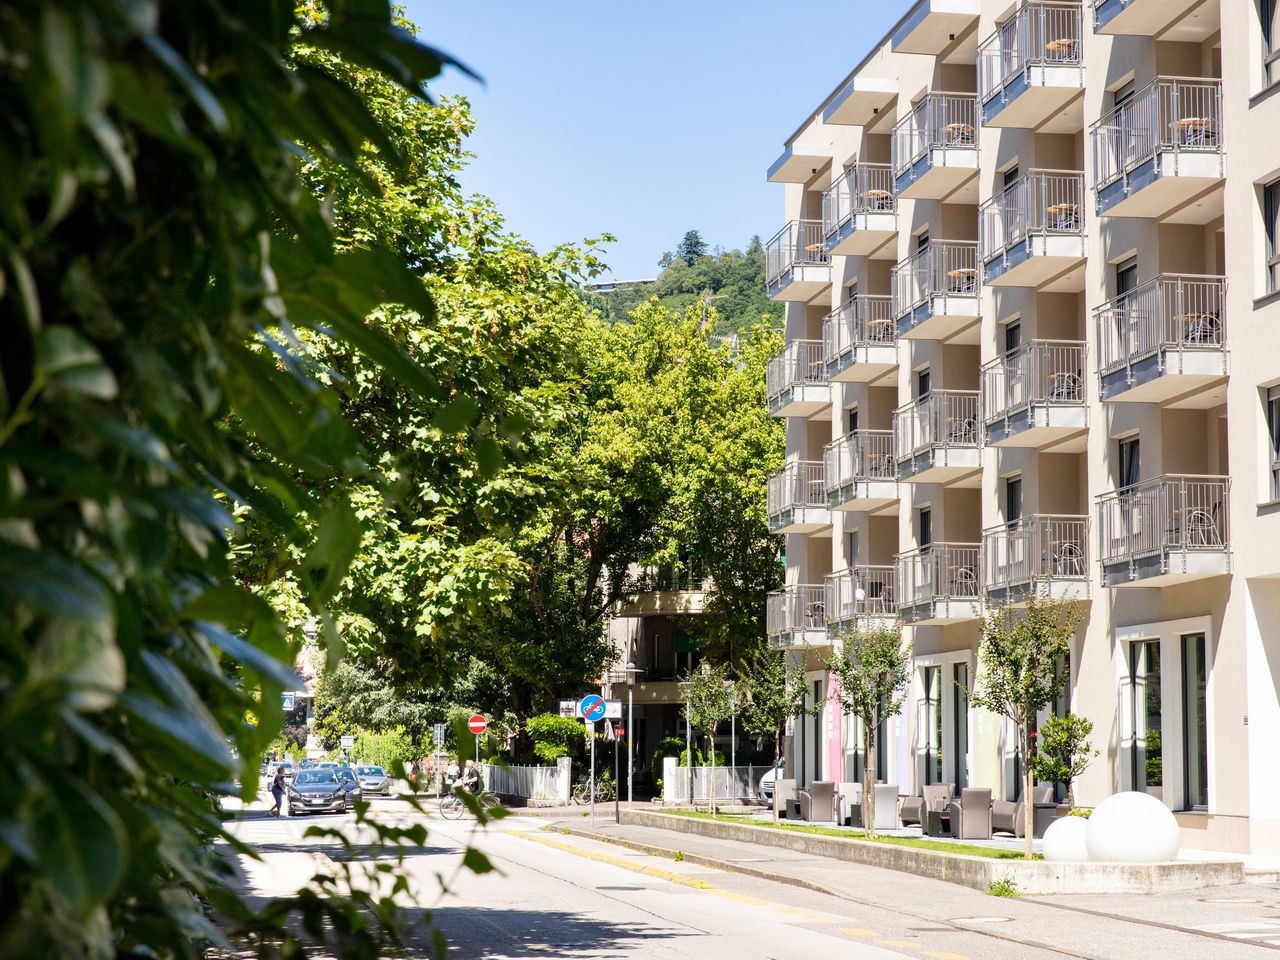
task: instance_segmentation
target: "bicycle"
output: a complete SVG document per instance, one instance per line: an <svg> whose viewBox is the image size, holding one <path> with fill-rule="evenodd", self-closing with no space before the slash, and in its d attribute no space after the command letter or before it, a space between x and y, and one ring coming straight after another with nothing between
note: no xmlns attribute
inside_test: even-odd
<svg viewBox="0 0 1280 960"><path fill-rule="evenodd" d="M589 804L591 800L591 780L583 776L574 787L572 795L574 802L578 804ZM597 802L611 802L614 798L614 783L610 780L600 777L596 779L595 798Z"/></svg>
<svg viewBox="0 0 1280 960"><path fill-rule="evenodd" d="M459 795L451 792L442 797L439 802L439 809L442 816L447 819L458 819L469 809ZM482 810L487 810L500 805L498 797L486 789L475 796Z"/></svg>

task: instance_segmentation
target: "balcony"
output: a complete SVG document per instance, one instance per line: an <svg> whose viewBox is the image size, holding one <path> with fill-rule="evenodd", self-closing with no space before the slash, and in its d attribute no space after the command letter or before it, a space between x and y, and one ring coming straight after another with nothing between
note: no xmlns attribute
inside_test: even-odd
<svg viewBox="0 0 1280 960"><path fill-rule="evenodd" d="M1158 78L1129 100L1099 120L1090 131L1094 159L1096 212L1101 216L1119 216L1203 223L1222 215L1221 200L1206 204L1202 197L1222 185L1225 175L1221 81L1213 79Z"/></svg>
<svg viewBox="0 0 1280 960"><path fill-rule="evenodd" d="M770 166L766 175L767 181L775 183L795 183L806 184L814 177L815 173L829 166L832 162L830 145L807 145L799 143L787 144L780 156Z"/></svg>
<svg viewBox="0 0 1280 960"><path fill-rule="evenodd" d="M956 37L964 33L977 22L980 11L980 0L924 0L915 5L912 11L893 33L890 46L895 53L909 53L936 56L942 53Z"/></svg>
<svg viewBox="0 0 1280 960"><path fill-rule="evenodd" d="M1109 35L1125 35L1171 39L1183 39L1165 36L1167 29L1201 4L1201 0L1092 0L1094 33ZM1217 4L1213 3L1215 13L1210 23L1217 24Z"/></svg>
<svg viewBox="0 0 1280 960"><path fill-rule="evenodd" d="M791 585L769 593L766 598L766 632L773 644L778 647L813 646L828 646L828 640L824 585Z"/></svg>
<svg viewBox="0 0 1280 960"><path fill-rule="evenodd" d="M1083 289L1086 248L1083 200L1083 172L1033 170L1027 173L979 207L980 254L983 265L983 284L995 286L1029 287L1047 292L1072 291Z"/></svg>
<svg viewBox="0 0 1280 960"><path fill-rule="evenodd" d="M830 412L831 399L823 343L819 341L797 340L789 343L780 354L770 358L766 365L766 398L768 414L779 417L808 417L823 411Z"/></svg>
<svg viewBox="0 0 1280 960"><path fill-rule="evenodd" d="M898 613L903 623L924 625L953 623L980 618L982 607L979 577L979 562L980 548L978 544L937 543L897 556L896 575L899 590Z"/></svg>
<svg viewBox="0 0 1280 960"><path fill-rule="evenodd" d="M861 566L841 570L827 576L825 582L824 606L828 632L833 640L842 633L863 629L874 629L893 626L898 616L895 598L895 569L890 566Z"/></svg>
<svg viewBox="0 0 1280 960"><path fill-rule="evenodd" d="M897 467L893 452L893 432L887 431L858 431L847 435L828 445L824 451L824 472L826 503L833 510L879 512L896 514L898 504Z"/></svg>
<svg viewBox="0 0 1280 960"><path fill-rule="evenodd" d="M766 244L766 280L768 296L771 300L807 303L826 290L830 283L830 266L822 235L822 222L814 220L795 220L790 222Z"/></svg>
<svg viewBox="0 0 1280 960"><path fill-rule="evenodd" d="M1231 573L1231 557L1228 506L1230 478L1219 476L1184 476L1166 475L1098 497L1099 556L1104 587L1161 587Z"/></svg>
<svg viewBox="0 0 1280 960"><path fill-rule="evenodd" d="M897 459L897 475L900 482L949 483L968 478L975 479L981 465L977 424L978 395L976 391L934 391L896 410L894 414L895 451Z"/></svg>
<svg viewBox="0 0 1280 960"><path fill-rule="evenodd" d="M1074 133L1082 127L1082 110L1078 103L1084 84L1082 53L1082 11L1079 3L1039 2L1028 0L978 48L978 79L981 125L990 127L1030 129L1046 133Z"/></svg>
<svg viewBox="0 0 1280 960"><path fill-rule="evenodd" d="M705 613L707 599L713 585L705 570L681 565L664 565L642 567L619 605L619 615L631 617L659 615L688 615Z"/></svg>
<svg viewBox="0 0 1280 960"><path fill-rule="evenodd" d="M861 76L855 76L839 91L823 109L823 123L862 126L868 126L881 113L886 112L897 99L898 89L896 80Z"/></svg>
<svg viewBox="0 0 1280 960"><path fill-rule="evenodd" d="M897 232L897 217L891 166L887 164L858 163L849 168L831 184L823 194L823 233L826 252L830 255L853 255L870 256L887 245L892 256L892 244Z"/></svg>
<svg viewBox="0 0 1280 960"><path fill-rule="evenodd" d="M830 532L831 516L827 501L822 463L817 461L790 461L781 472L769 476L767 486L767 524L769 533L777 534Z"/></svg>
<svg viewBox="0 0 1280 960"><path fill-rule="evenodd" d="M983 583L988 601L997 604L1019 605L1025 601L1034 584L1038 595L1069 600L1084 600L1090 597L1090 580L1087 560L1088 518L1083 516L1031 515L1013 523L991 528L983 533Z"/></svg>
<svg viewBox="0 0 1280 960"><path fill-rule="evenodd" d="M893 373L897 366L897 335L892 309L892 298L888 296L855 295L823 319L823 349L828 378L834 382L873 382Z"/></svg>
<svg viewBox="0 0 1280 960"><path fill-rule="evenodd" d="M977 260L977 244L972 242L939 241L931 243L894 267L891 276L894 315L899 338L949 340L972 327L972 342L976 342L979 311Z"/></svg>
<svg viewBox="0 0 1280 960"><path fill-rule="evenodd" d="M1033 340L984 365L981 370L982 398L981 405L984 441L987 445L1042 449L1052 447L1055 452L1083 452L1088 421L1083 377L1086 366L1086 347L1082 342Z"/></svg>
<svg viewBox="0 0 1280 960"><path fill-rule="evenodd" d="M945 200L966 184L976 179L978 162L976 120L976 98L973 94L930 93L914 106L910 114L894 126L892 139L894 188L899 198Z"/></svg>
<svg viewBox="0 0 1280 960"><path fill-rule="evenodd" d="M1164 275L1106 303L1095 311L1099 357L1100 394L1103 400L1121 402L1148 402L1184 407L1209 408L1225 400L1225 383L1228 373L1228 353L1225 335L1225 277Z"/></svg>

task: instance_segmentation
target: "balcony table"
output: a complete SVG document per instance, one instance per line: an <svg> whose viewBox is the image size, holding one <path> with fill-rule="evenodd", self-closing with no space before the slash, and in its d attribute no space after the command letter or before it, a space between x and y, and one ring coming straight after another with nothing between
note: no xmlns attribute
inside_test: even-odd
<svg viewBox="0 0 1280 960"><path fill-rule="evenodd" d="M1220 345L1220 327L1217 315L1210 313L1189 313L1178 317L1183 330L1183 343L1189 345Z"/></svg>
<svg viewBox="0 0 1280 960"><path fill-rule="evenodd" d="M810 382L821 382L825 379L826 369L824 361L812 361L808 363L806 380Z"/></svg>
<svg viewBox="0 0 1280 960"><path fill-rule="evenodd" d="M1052 55L1051 59L1063 61L1075 61L1080 40L1073 38L1060 38L1048 42L1045 46L1045 51Z"/></svg>
<svg viewBox="0 0 1280 960"><path fill-rule="evenodd" d="M892 194L888 191L876 189L866 191L862 196L867 202L868 207L874 210L881 211L891 209L891 204L885 203L892 198Z"/></svg>
<svg viewBox="0 0 1280 960"><path fill-rule="evenodd" d="M1053 221L1053 229L1067 231L1075 231L1079 229L1080 224L1078 203L1060 202L1048 206L1045 211Z"/></svg>
<svg viewBox="0 0 1280 960"><path fill-rule="evenodd" d="M947 276L950 281L949 293L966 294L975 292L977 271L973 268L958 268L948 272Z"/></svg>
<svg viewBox="0 0 1280 960"><path fill-rule="evenodd" d="M946 440L950 443L976 443L976 426L972 418L964 417L951 417L946 419L947 433Z"/></svg>
<svg viewBox="0 0 1280 960"><path fill-rule="evenodd" d="M974 128L969 124L961 122L954 122L946 125L947 145L971 146L975 144L974 135Z"/></svg>
<svg viewBox="0 0 1280 960"><path fill-rule="evenodd" d="M1212 146L1212 135L1214 128L1214 122L1212 118L1202 117L1185 117L1170 123L1170 128L1176 133L1181 144L1188 146Z"/></svg>
<svg viewBox="0 0 1280 960"><path fill-rule="evenodd" d="M868 341L876 343L892 343L892 330L894 322L892 319L874 319L866 322Z"/></svg>

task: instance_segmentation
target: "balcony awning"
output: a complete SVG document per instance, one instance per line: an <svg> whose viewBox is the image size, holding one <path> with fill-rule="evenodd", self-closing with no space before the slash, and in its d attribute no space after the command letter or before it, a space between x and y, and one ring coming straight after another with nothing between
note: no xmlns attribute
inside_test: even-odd
<svg viewBox="0 0 1280 960"><path fill-rule="evenodd" d="M789 144L768 169L767 181L777 183L806 183L814 176L830 166L832 159L832 149L829 145L797 144Z"/></svg>

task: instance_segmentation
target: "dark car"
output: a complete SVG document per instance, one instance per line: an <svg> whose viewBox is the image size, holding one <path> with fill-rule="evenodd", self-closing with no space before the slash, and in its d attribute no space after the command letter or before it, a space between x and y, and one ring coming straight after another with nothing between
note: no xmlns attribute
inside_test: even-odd
<svg viewBox="0 0 1280 960"><path fill-rule="evenodd" d="M391 792L391 780L382 766L359 766L355 768L355 773L362 791L366 794L378 794L384 796L389 796Z"/></svg>
<svg viewBox="0 0 1280 960"><path fill-rule="evenodd" d="M363 798L363 792L359 780L350 767L342 767L334 772L342 784L346 794L349 809L355 802Z"/></svg>
<svg viewBox="0 0 1280 960"><path fill-rule="evenodd" d="M305 770L313 768L317 765L317 761L311 758L303 758L299 764L299 770Z"/></svg>
<svg viewBox="0 0 1280 960"><path fill-rule="evenodd" d="M344 785L333 771L328 770L311 769L297 772L288 791L289 815L319 812L345 812L348 808L347 792Z"/></svg>

